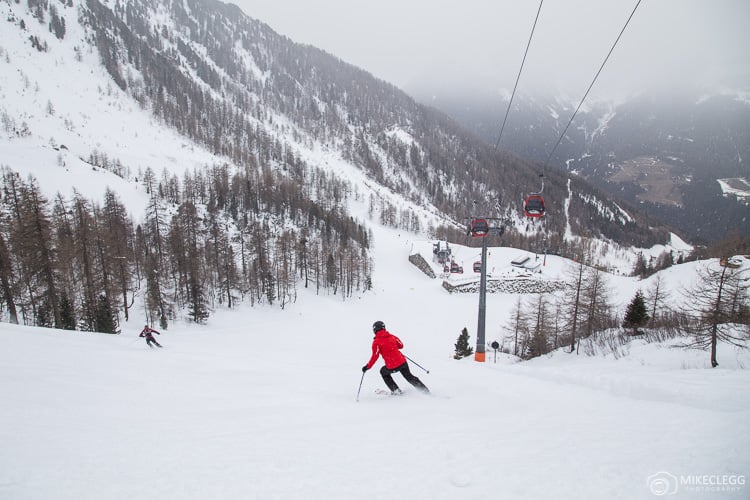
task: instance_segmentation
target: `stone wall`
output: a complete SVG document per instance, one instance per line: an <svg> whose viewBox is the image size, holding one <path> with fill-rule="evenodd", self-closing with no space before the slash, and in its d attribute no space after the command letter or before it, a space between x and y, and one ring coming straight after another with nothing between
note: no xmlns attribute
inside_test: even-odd
<svg viewBox="0 0 750 500"><path fill-rule="evenodd" d="M527 279L506 279L502 280L492 279L487 279L487 293L522 293L526 294L537 293L551 293L567 289L569 286L565 281L549 280ZM451 293L479 293L479 281L474 282L457 284L455 285L447 281L443 281L442 287Z"/></svg>
<svg viewBox="0 0 750 500"><path fill-rule="evenodd" d="M409 261L423 272L432 279L436 278L436 274L430 265L421 255L422 254L417 253L409 256Z"/></svg>

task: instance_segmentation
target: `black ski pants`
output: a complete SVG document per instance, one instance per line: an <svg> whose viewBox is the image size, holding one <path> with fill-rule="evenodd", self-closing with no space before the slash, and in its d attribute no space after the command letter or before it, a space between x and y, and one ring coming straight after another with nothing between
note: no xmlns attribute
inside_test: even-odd
<svg viewBox="0 0 750 500"><path fill-rule="evenodd" d="M404 362L403 364L397 367L389 369L384 366L380 369L380 373L385 383L392 392L399 389L398 385L395 382L391 374L398 372L400 372L407 381L416 388L424 392L429 392L426 386L421 382L419 378L415 376L411 373L407 362Z"/></svg>
<svg viewBox="0 0 750 500"><path fill-rule="evenodd" d="M157 345L158 347L162 347L155 339L153 336L150 336L146 338L147 344L149 347L153 348L153 344Z"/></svg>

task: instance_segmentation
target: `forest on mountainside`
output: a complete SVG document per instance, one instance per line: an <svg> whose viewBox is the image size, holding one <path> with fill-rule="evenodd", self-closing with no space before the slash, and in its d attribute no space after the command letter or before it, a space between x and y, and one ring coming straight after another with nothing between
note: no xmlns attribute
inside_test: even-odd
<svg viewBox="0 0 750 500"><path fill-rule="evenodd" d="M191 320L202 324L216 307L235 308L239 303L284 305L297 299L298 287L314 288L316 293L337 294L346 299L356 291L369 289L372 265L368 252L370 236L365 228L340 212L335 202L325 206L303 199L298 187L274 177L268 170L260 177L251 169L231 174L227 166L217 166L206 172L186 173L182 180L165 175L160 179L148 168L139 180L151 197L142 223L134 223L115 192L107 189L102 206L77 194L67 200L59 194L49 201L34 178L22 179L15 173L3 168L0 205L0 289L2 314L9 322L76 330L118 333L120 322L129 320L133 305L144 303L147 322L166 328L181 310L187 310ZM345 187L319 179L318 190L335 200L334 192L347 197Z"/></svg>

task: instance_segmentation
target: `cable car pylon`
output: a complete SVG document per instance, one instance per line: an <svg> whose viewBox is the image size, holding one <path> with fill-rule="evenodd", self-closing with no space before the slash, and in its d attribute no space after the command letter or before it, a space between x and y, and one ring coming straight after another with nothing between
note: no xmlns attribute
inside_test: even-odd
<svg viewBox="0 0 750 500"><path fill-rule="evenodd" d="M472 215L472 217L468 218L467 233L475 237L482 237L482 242L480 278L477 332L477 339L474 360L478 362L485 362L486 355L485 342L486 316L486 292L487 270L487 236L491 235L502 236L505 231L505 225L506 221L496 217L487 217ZM474 205L476 208L476 201Z"/></svg>

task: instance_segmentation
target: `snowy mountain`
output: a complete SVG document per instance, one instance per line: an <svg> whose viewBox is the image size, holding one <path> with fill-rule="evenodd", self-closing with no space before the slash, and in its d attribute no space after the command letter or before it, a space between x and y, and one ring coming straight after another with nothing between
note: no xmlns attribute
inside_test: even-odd
<svg viewBox="0 0 750 500"><path fill-rule="evenodd" d="M747 235L750 212L745 185L749 172L746 161L750 152L750 107L746 92L725 90L720 92L649 92L619 101L592 100L585 102L550 162L550 167L576 173L598 188L631 205L638 205L659 220L676 228L688 238L697 242L707 243L724 238L734 230ZM579 102L571 97L517 95L509 116L501 146L524 158L544 163ZM429 102L445 111L490 143L496 144L509 97L488 92L476 92L455 97L449 95L429 96Z"/></svg>
<svg viewBox="0 0 750 500"><path fill-rule="evenodd" d="M89 142L73 152L87 159L95 150L115 158L134 175L147 161L128 157L138 148L125 148L139 127L118 130L122 146L87 139L81 120L93 120L96 112L71 113L64 110L63 95L91 96L110 101L106 117L112 119L115 106L127 114L139 107L139 114L183 137L184 148L197 148L220 159L195 164L223 162L240 167L269 167L281 176L319 168L333 174L319 158L322 153L360 169L373 185L382 186L406 201L399 207L390 199L393 224L422 228L443 224L453 228L472 212L472 202L479 199L482 211L493 211L499 201L501 211L519 219L521 198L538 187L538 168L514 156L498 155L444 115L419 104L398 89L313 47L298 45L243 14L234 6L208 0L197 2L149 2L65 4L51 13L44 2L27 7L12 3L2 7L10 29L4 31L9 95L18 107L6 103L6 133L13 136L26 123L25 135L68 145L65 129ZM550 216L547 226L551 237L561 240L567 223L577 232L642 246L665 242L669 234L635 210L632 218L611 218L620 208L576 178L569 215L562 212L569 191L566 177L550 174L545 188L549 195ZM153 170L185 171L186 163L168 158L166 163L151 162ZM34 120L52 121L57 137L47 134L26 115L35 104ZM49 70L70 75L87 74L86 78L49 78ZM63 33L49 31L53 19L65 19ZM33 87L33 94L18 100L19 85ZM419 210L440 214L441 221L425 219ZM45 73L45 85L30 67ZM529 238L528 231L516 229L517 234Z"/></svg>

